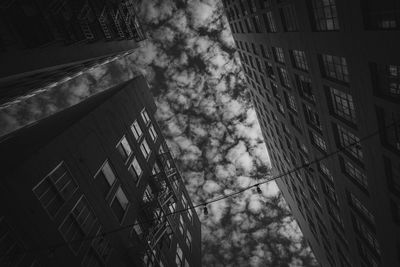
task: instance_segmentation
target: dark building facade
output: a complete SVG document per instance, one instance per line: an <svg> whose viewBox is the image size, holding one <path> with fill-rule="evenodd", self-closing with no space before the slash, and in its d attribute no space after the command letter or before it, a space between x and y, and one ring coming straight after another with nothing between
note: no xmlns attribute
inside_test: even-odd
<svg viewBox="0 0 400 267"><path fill-rule="evenodd" d="M275 173L283 173L326 156L326 158L276 181L283 194L321 266L400 266L400 104L400 2L388 0L379 1L365 0L350 1L342 0L266 0L254 1L224 0L224 6L242 64ZM369 138L363 138L379 129L379 133ZM331 152L340 150L330 157Z"/></svg>
<svg viewBox="0 0 400 267"><path fill-rule="evenodd" d="M145 37L137 18L136 13L137 3L133 0L9 0L0 2L0 108L30 97L32 94L39 93L80 74L84 71L115 58L132 52Z"/></svg>
<svg viewBox="0 0 400 267"><path fill-rule="evenodd" d="M79 104L2 138L0 146L2 165L2 174L0 185L0 266L192 266L201 266L201 236L200 223L180 175L154 118L156 108L145 78L139 77L94 96ZM189 210L170 214L183 209Z"/></svg>

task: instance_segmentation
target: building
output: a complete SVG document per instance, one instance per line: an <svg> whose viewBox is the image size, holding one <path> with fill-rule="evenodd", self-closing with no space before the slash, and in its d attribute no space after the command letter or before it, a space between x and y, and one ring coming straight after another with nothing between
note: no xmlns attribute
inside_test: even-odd
<svg viewBox="0 0 400 267"><path fill-rule="evenodd" d="M0 266L186 266L195 267L201 265L200 223L180 175L154 118L156 108L145 78L139 77L94 96L79 104L11 134L1 139L0 146L2 165L2 177L0 184Z"/></svg>
<svg viewBox="0 0 400 267"><path fill-rule="evenodd" d="M81 74L86 70L132 52L145 37L137 18L135 9L137 5L135 0L6 0L0 2L0 106L4 107L46 90Z"/></svg>
<svg viewBox="0 0 400 267"><path fill-rule="evenodd" d="M251 93L273 168L279 173L284 173L298 166L310 165L277 181L283 194L321 266L400 266L400 261L400 57L400 2L385 0L380 1L364 0L351 1L339 0L266 0L254 1L224 0L224 6ZM365 139L370 133L377 133L379 128L379 133ZM329 153L340 150L336 155ZM324 160L314 161L326 156Z"/></svg>

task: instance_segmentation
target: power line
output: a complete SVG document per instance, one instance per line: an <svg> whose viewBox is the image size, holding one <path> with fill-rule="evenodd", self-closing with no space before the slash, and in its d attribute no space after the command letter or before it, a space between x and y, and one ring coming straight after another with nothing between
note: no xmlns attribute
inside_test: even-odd
<svg viewBox="0 0 400 267"><path fill-rule="evenodd" d="M353 146L358 145L362 142L378 134L379 134L380 130L387 129L396 125L399 121L385 126L381 128L383 129L378 128L378 130L367 135L355 142L351 143L323 156L315 159L314 160L296 167L290 170L276 176L268 178L264 181L251 185L229 194L224 194L220 196L205 202L198 204L179 210L174 211L153 219L145 221L141 221L142 224L152 223L154 221L166 218L169 216L193 210L199 207L203 207L206 209L204 211L208 213L207 209L207 205L238 195L252 188L256 188L261 185L276 180L285 176L296 172L302 169L307 168L314 164L333 156ZM56 249L73 244L79 242L89 241L98 238L102 238L108 235L122 231L131 228L136 225L140 225L140 222L135 223L119 227L109 231L96 235L74 240L68 242L64 242L43 248L40 248L32 250L26 250L21 253L32 253L44 251L54 252ZM0 257L1 260L7 257L7 255Z"/></svg>

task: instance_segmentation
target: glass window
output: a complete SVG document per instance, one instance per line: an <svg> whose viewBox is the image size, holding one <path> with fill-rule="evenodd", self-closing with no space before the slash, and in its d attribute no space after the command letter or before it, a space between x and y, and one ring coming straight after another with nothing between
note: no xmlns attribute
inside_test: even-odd
<svg viewBox="0 0 400 267"><path fill-rule="evenodd" d="M344 173L346 174L353 179L365 189L369 188L368 187L368 181L366 176L362 171L349 161L344 159L345 158L341 158L342 166Z"/></svg>
<svg viewBox="0 0 400 267"><path fill-rule="evenodd" d="M144 138L140 146L141 151L143 155L146 159L148 159L151 153L151 151L148 145L146 138Z"/></svg>
<svg viewBox="0 0 400 267"><path fill-rule="evenodd" d="M287 33L288 32L298 31L298 27L296 13L293 5L288 5L280 9L280 11L284 29Z"/></svg>
<svg viewBox="0 0 400 267"><path fill-rule="evenodd" d="M380 246L375 236L371 230L363 223L355 217L353 215L353 219L354 225L355 227L358 232L363 238L375 251L379 256L380 253Z"/></svg>
<svg viewBox="0 0 400 267"><path fill-rule="evenodd" d="M141 112L141 116L143 121L146 125L149 123L150 123L150 119L146 110L144 108Z"/></svg>
<svg viewBox="0 0 400 267"><path fill-rule="evenodd" d="M343 57L328 55L323 54L325 55L322 55L323 68L325 77L344 82L348 83L349 81L349 75L347 63L346 59Z"/></svg>
<svg viewBox="0 0 400 267"><path fill-rule="evenodd" d="M307 105L303 104L305 115L306 118L308 123L316 129L320 131L322 130L322 126L320 122L318 113L314 111L314 109Z"/></svg>
<svg viewBox="0 0 400 267"><path fill-rule="evenodd" d="M177 266L179 267L182 266L183 256L183 252L179 245L180 244L177 244L177 248L176 257L175 261Z"/></svg>
<svg viewBox="0 0 400 267"><path fill-rule="evenodd" d="M268 32L272 33L277 32L277 28L275 22L272 11L268 11L267 13L263 14L264 25L267 32Z"/></svg>
<svg viewBox="0 0 400 267"><path fill-rule="evenodd" d="M128 208L129 204L129 202L126 196L121 187L118 187L118 188L114 197L114 198L111 203L111 207L114 213L120 222L122 222L124 216Z"/></svg>
<svg viewBox="0 0 400 267"><path fill-rule="evenodd" d="M187 231L185 239L186 243L187 246L190 251L191 249L191 245L192 239L190 231Z"/></svg>
<svg viewBox="0 0 400 267"><path fill-rule="evenodd" d="M37 185L33 188L33 192L39 200L41 204L47 211L51 217L55 217L55 216L67 200L70 199L73 194L78 188L77 184L70 173L67 169L66 165L62 162L54 169Z"/></svg>
<svg viewBox="0 0 400 267"><path fill-rule="evenodd" d="M89 208L86 199L83 197L81 197L71 212L59 227L59 231L67 242L71 242L70 246L76 253L80 248L83 242L83 239L80 243L76 240L80 240L90 233L91 230L96 219L95 217Z"/></svg>
<svg viewBox="0 0 400 267"><path fill-rule="evenodd" d="M382 1L382 2L371 0L365 0L361 2L363 5L364 17L365 25L368 30L400 30L400 11L399 6L397 1Z"/></svg>
<svg viewBox="0 0 400 267"><path fill-rule="evenodd" d="M273 52L275 60L276 61L284 64L285 62L283 49L279 47L272 47Z"/></svg>
<svg viewBox="0 0 400 267"><path fill-rule="evenodd" d="M331 98L332 100L333 112L340 117L346 120L351 122L355 122L356 118L355 110L352 96L332 87L329 87Z"/></svg>
<svg viewBox="0 0 400 267"><path fill-rule="evenodd" d="M101 266L105 264L107 260L108 259L112 249L108 240L103 237L103 233L101 231L100 226L99 229L95 235L100 237L93 239L91 246L85 256L81 264L85 267Z"/></svg>
<svg viewBox="0 0 400 267"><path fill-rule="evenodd" d="M311 135L312 143L322 150L322 151L326 152L327 150L326 143L320 136L315 133L311 131L310 133Z"/></svg>
<svg viewBox="0 0 400 267"><path fill-rule="evenodd" d="M150 135L153 142L155 142L158 136L156 131L155 130L153 125L150 125L149 130Z"/></svg>
<svg viewBox="0 0 400 267"><path fill-rule="evenodd" d="M288 88L291 88L291 82L288 74L286 69L281 67L278 67L278 71L281 83L282 83L282 85Z"/></svg>
<svg viewBox="0 0 400 267"><path fill-rule="evenodd" d="M313 103L315 100L315 96L313 95L313 91L312 87L311 80L310 78L302 75L299 75L295 74L296 82L300 95L305 98L312 101Z"/></svg>
<svg viewBox="0 0 400 267"><path fill-rule="evenodd" d="M337 125L338 134L339 138L340 146L344 148L350 155L361 161L362 161L363 157L362 146L361 148L360 140L359 138L341 126Z"/></svg>
<svg viewBox="0 0 400 267"><path fill-rule="evenodd" d="M135 120L133 124L131 126L131 130L136 140L137 141L142 135L143 134L139 124L137 120Z"/></svg>
<svg viewBox="0 0 400 267"><path fill-rule="evenodd" d="M142 169L139 163L135 157L132 161L128 169L129 172L134 179L135 182L137 183L142 174Z"/></svg>
<svg viewBox="0 0 400 267"><path fill-rule="evenodd" d="M296 50L292 50L292 55L294 66L299 69L303 70L308 71L309 68L308 65L305 52L304 51Z"/></svg>
<svg viewBox="0 0 400 267"><path fill-rule="evenodd" d="M147 203L148 202L152 201L154 197L154 195L149 185L147 185L145 190L144 193L143 197L143 201Z"/></svg>
<svg viewBox="0 0 400 267"><path fill-rule="evenodd" d="M366 218L367 218L369 222L373 224L375 223L375 219L374 216L363 204L353 193L349 193L349 197L351 205L360 213Z"/></svg>
<svg viewBox="0 0 400 267"><path fill-rule="evenodd" d="M339 30L339 24L336 6L335 0L312 0L312 4L314 17L315 21L315 27L317 31L330 31Z"/></svg>
<svg viewBox="0 0 400 267"><path fill-rule="evenodd" d="M108 161L105 161L105 162L101 168L98 172L95 177L95 180L102 193L102 194L105 198L108 194L111 188L115 182L116 181L116 177Z"/></svg>
<svg viewBox="0 0 400 267"><path fill-rule="evenodd" d="M124 136L118 144L117 147L117 149L124 161L126 161L128 159L132 152L132 150L125 136Z"/></svg>

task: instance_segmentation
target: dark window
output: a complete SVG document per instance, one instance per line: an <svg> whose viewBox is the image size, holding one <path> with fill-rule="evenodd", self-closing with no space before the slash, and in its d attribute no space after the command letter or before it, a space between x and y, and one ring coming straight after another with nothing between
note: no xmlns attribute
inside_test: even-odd
<svg viewBox="0 0 400 267"><path fill-rule="evenodd" d="M276 25L274 20L272 11L268 11L267 13L263 14L264 25L267 32L273 33L278 31L277 30Z"/></svg>
<svg viewBox="0 0 400 267"><path fill-rule="evenodd" d="M365 26L367 30L400 30L400 3L394 0L390 1L363 0L362 2L364 10L364 18Z"/></svg>
<svg viewBox="0 0 400 267"><path fill-rule="evenodd" d="M278 71L280 79L282 85L288 88L289 88L293 87L291 86L291 82L290 80L286 69L281 67L278 67Z"/></svg>
<svg viewBox="0 0 400 267"><path fill-rule="evenodd" d="M295 74L296 82L300 95L305 98L312 101L313 102L315 101L315 97L313 94L312 86L310 78L302 75L299 75Z"/></svg>
<svg viewBox="0 0 400 267"><path fill-rule="evenodd" d="M105 198L107 196L111 188L114 184L116 180L116 177L114 172L108 161L106 161L98 172L95 177L95 182L100 189L101 193Z"/></svg>
<svg viewBox="0 0 400 267"><path fill-rule="evenodd" d="M348 83L349 81L349 75L347 63L346 59L343 57L328 55L325 54L321 56L323 65L324 76L331 79Z"/></svg>
<svg viewBox="0 0 400 267"><path fill-rule="evenodd" d="M33 188L33 192L39 200L42 205L48 212L51 217L55 217L55 216L67 200L70 199L74 192L77 190L78 186L64 163L61 163L53 170L37 185Z"/></svg>
<svg viewBox="0 0 400 267"><path fill-rule="evenodd" d="M382 144L388 149L400 155L400 113L394 112L390 112L383 109L384 108L376 107L377 115L380 131L379 131Z"/></svg>
<svg viewBox="0 0 400 267"><path fill-rule="evenodd" d="M303 105L305 116L309 125L316 129L316 130L321 131L322 129L322 125L321 125L318 113L311 108L310 106L303 104Z"/></svg>
<svg viewBox="0 0 400 267"><path fill-rule="evenodd" d="M354 122L356 121L356 117L354 105L352 96L332 87L329 87L330 95L331 100L332 104L333 113L342 118L350 122Z"/></svg>
<svg viewBox="0 0 400 267"><path fill-rule="evenodd" d="M294 66L299 69L302 70L308 71L309 68L307 62L306 55L304 51L296 50L292 50L291 53L293 61Z"/></svg>
<svg viewBox="0 0 400 267"><path fill-rule="evenodd" d="M353 157L361 162L362 162L363 158L362 145L361 147L360 139L352 133L343 127L339 125L337 125L337 131L339 143L339 146L343 148Z"/></svg>
<svg viewBox="0 0 400 267"><path fill-rule="evenodd" d="M387 65L381 64L377 64L373 63L371 66L371 71L374 78L374 84L375 88L374 89L376 94L382 96L386 96L388 100L394 101L396 100L400 100L400 65L395 65L391 64Z"/></svg>
<svg viewBox="0 0 400 267"><path fill-rule="evenodd" d="M116 217L118 218L119 222L122 222L123 219L127 209L128 209L129 203L129 202L126 196L121 187L119 187L116 192L114 197L111 203L111 208L113 211Z"/></svg>
<svg viewBox="0 0 400 267"><path fill-rule="evenodd" d="M293 5L288 5L280 9L280 11L284 29L287 33L288 32L298 31L298 27L296 13Z"/></svg>
<svg viewBox="0 0 400 267"><path fill-rule="evenodd" d="M336 6L335 0L312 0L312 4L313 12L314 16L315 28L318 31L330 31L339 30L339 24Z"/></svg>
<svg viewBox="0 0 400 267"><path fill-rule="evenodd" d="M362 170L353 163L349 161L349 160L342 157L340 157L340 161L342 169L344 173L358 184L361 185L363 190L367 192L368 186L368 180L366 176Z"/></svg>
<svg viewBox="0 0 400 267"><path fill-rule="evenodd" d="M388 181L389 189L390 190L399 197L400 197L400 163L396 161L393 161L389 158L385 156L383 157L385 173Z"/></svg>
<svg viewBox="0 0 400 267"><path fill-rule="evenodd" d="M252 18L252 19L254 27L256 33L261 33L261 26L259 17L257 15Z"/></svg>
<svg viewBox="0 0 400 267"><path fill-rule="evenodd" d="M276 62L285 63L284 53L282 48L278 47L272 47L273 52L274 56L274 58Z"/></svg>

